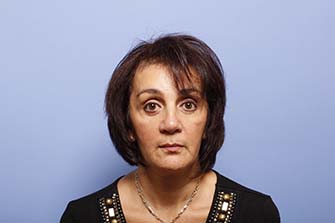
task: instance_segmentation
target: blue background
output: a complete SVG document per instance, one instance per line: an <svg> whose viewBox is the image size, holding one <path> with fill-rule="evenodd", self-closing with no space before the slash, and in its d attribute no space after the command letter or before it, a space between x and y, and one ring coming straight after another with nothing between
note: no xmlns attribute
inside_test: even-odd
<svg viewBox="0 0 335 223"><path fill-rule="evenodd" d="M115 152L108 135L103 105L104 94L113 69L126 52L140 40L171 32L183 32L194 35L208 43L220 57L226 74L228 101L226 117L227 129L226 142L219 154L215 168L225 175L245 185L271 195L280 209L282 222L293 223L319 222L324 223L335 222L334 208L335 108L334 92L335 76L334 60L335 56L335 2L327 0L218 1L160 1L156 0L130 1L49 1L35 0L25 1L9 0L0 2L0 180L0 197L1 201L0 222L18 222L33 223L58 222L67 202L97 190L112 182L115 178L132 170Z"/></svg>

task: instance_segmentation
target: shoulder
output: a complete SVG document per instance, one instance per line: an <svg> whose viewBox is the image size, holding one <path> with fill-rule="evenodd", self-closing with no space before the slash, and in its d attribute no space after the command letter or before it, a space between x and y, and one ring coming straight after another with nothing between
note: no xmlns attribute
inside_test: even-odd
<svg viewBox="0 0 335 223"><path fill-rule="evenodd" d="M245 193L248 195L253 196L265 197L269 196L265 194L249 188L245 186L238 183L237 182L222 175L218 172L214 170L212 170L216 173L217 179L217 187L224 189L225 188L231 190L239 191L241 193Z"/></svg>
<svg viewBox="0 0 335 223"><path fill-rule="evenodd" d="M85 196L78 199L73 200L69 202L62 216L60 221L61 223L88 222L96 222L99 217L98 212L99 214L99 208L98 203L100 198L104 196L109 195L116 192L117 190L117 183L121 177L120 177L111 184L95 192Z"/></svg>
<svg viewBox="0 0 335 223"><path fill-rule="evenodd" d="M270 196L266 194L254 190L240 184L214 171L217 176L217 183L216 187L218 191L222 191L225 193L232 193L236 198L236 213L239 222L253 222L279 223L280 221L279 212L275 204Z"/></svg>

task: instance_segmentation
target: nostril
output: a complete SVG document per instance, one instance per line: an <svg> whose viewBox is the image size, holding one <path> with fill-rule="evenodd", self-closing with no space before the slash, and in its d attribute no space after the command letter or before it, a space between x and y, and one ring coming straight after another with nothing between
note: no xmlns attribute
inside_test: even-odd
<svg viewBox="0 0 335 223"><path fill-rule="evenodd" d="M180 132L181 130L180 123L175 121L169 121L167 122L162 122L160 127L160 131L163 133L173 134L177 132Z"/></svg>
<svg viewBox="0 0 335 223"><path fill-rule="evenodd" d="M160 130L162 133L169 134L173 134L181 131L181 124L176 115L176 111L172 109L170 111L166 111L165 116L161 121L160 126Z"/></svg>
<svg viewBox="0 0 335 223"><path fill-rule="evenodd" d="M170 135L175 134L181 132L181 130L179 129L165 129L161 130L161 133Z"/></svg>

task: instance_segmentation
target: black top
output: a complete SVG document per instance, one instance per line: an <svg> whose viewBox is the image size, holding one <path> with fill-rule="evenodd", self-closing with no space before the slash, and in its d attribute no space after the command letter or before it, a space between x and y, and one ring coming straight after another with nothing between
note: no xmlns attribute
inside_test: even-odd
<svg viewBox="0 0 335 223"><path fill-rule="evenodd" d="M280 219L278 210L272 200L270 196L255 191L247 188L225 177L214 171L217 176L217 181L214 196L209 214L205 223L279 223ZM126 223L123 213L117 188L117 183L121 177L110 185L94 193L79 199L70 202L62 216L60 222L63 223Z"/></svg>

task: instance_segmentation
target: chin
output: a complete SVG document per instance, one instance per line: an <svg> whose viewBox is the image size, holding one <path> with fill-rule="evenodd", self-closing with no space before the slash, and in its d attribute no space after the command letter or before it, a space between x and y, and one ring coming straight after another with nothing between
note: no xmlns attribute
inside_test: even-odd
<svg viewBox="0 0 335 223"><path fill-rule="evenodd" d="M191 169L197 164L193 162L187 162L186 160L172 159L166 159L168 160L164 160L164 162L160 162L152 165L154 166L161 171L168 172L176 172Z"/></svg>

